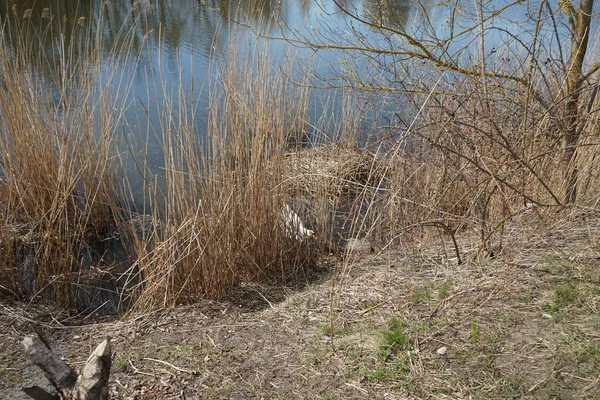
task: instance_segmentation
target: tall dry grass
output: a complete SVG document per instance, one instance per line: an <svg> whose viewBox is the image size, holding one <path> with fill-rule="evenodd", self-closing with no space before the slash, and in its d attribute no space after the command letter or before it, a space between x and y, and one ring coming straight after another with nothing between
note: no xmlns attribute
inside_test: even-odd
<svg viewBox="0 0 600 400"><path fill-rule="evenodd" d="M71 285L79 279L83 254L91 241L114 230L121 204L115 182L119 160L114 137L116 122L107 94L98 89L87 70L94 68L97 57L91 46L83 47L64 42L68 36L74 41L87 30L85 25L73 24L68 35L60 35L53 48L55 59L40 57L39 48L51 30L47 25L36 27L26 18L21 24L13 25L7 19L0 34L0 72L2 84L0 92L0 246L2 253L0 260L0 283L2 291L21 299L49 298L63 304L72 305L73 299ZM48 71L54 80L51 88L40 83L42 71ZM82 51L78 54L68 53L74 49ZM34 10L46 14L49 10ZM34 11L28 10L29 18Z"/></svg>
<svg viewBox="0 0 600 400"><path fill-rule="evenodd" d="M98 301L97 297L112 300L117 299L117 264L123 255L108 254L121 245L114 234L137 229L133 224L125 224L131 217L121 156L125 150L120 145L118 138L126 106L125 100L132 82L123 82L124 75L117 73L111 62L135 58L134 43L138 15L118 33L116 42L106 48L102 36L103 13L92 24L87 18L78 14L56 14L57 10L46 8L21 9L16 5L5 15L0 32L0 246L0 291L21 300L51 300L63 305L83 309ZM106 74L104 68L114 72ZM118 305L107 308L113 311Z"/></svg>
<svg viewBox="0 0 600 400"><path fill-rule="evenodd" d="M583 92L587 99L587 111L581 110L583 141L579 144L575 165L565 165L562 160L561 139L569 117L563 112L565 99L539 87L544 97L551 99L550 110L532 98L523 88L505 81L463 76L454 80L423 81L423 94L408 95L417 106L412 113L397 115L399 120L395 127L397 140L384 145L385 137L372 151L378 154L376 182L366 187L356 198L364 212L354 216L351 230L375 243L377 247L387 248L396 245L406 245L415 240L432 239L439 234L450 242L454 250L451 255L461 263L467 257L457 238L466 234L478 237L479 249L469 255L498 254L511 230L531 220L549 224L563 208L596 207L598 202L598 142L596 109L598 102L592 85ZM578 201L574 204L565 204L565 177L575 167L579 173ZM561 86L557 83L553 88L559 93ZM526 218L533 213L537 218Z"/></svg>
<svg viewBox="0 0 600 400"><path fill-rule="evenodd" d="M286 235L282 213L286 203L293 203L293 195L283 190L284 173L283 162L288 140L302 130L308 111L307 91L295 86L269 62L268 46L258 41L246 44L249 52L240 52L239 39L236 44L232 45L227 59L215 67L215 79L210 88L208 132L200 132L192 108L180 106L189 102L191 94L181 84L175 97L170 99L161 116L166 176L164 203L160 218L165 223L157 230L151 250L133 266L141 278L138 306L169 306L191 302L203 297L220 298L231 292L236 286L253 282L284 281L299 277L317 262L313 240L299 241Z"/></svg>
<svg viewBox="0 0 600 400"><path fill-rule="evenodd" d="M582 141L578 146L576 164L565 165L562 158L561 140L569 116L563 111L565 99L560 96L560 80L547 87L535 88L550 103L541 105L524 87L501 80L482 80L479 76L449 78L444 71L438 71L445 79L430 78L421 82L421 94L404 94L415 107L395 113L396 120L378 131L371 131L374 141L366 148L358 148L350 141L339 143L327 150L319 149L306 152L294 172L302 176L315 175L315 164L330 165L319 170L328 172L319 178L328 188L345 227L343 232L333 232L344 239L357 238L367 240L376 251L399 247L409 250L414 241L441 239L451 247L446 256L460 263L475 257L497 255L504 251L510 252L510 241L525 240L529 229L542 228L560 219L561 212L567 208L598 207L598 166L597 98L592 84L581 93L586 97L581 115ZM565 204L565 177L573 167L579 171L578 203ZM339 270L342 281L352 266L352 258L346 258ZM338 162L320 160L327 151ZM353 187L349 193L340 193L340 186ZM347 117L352 122L354 113Z"/></svg>
<svg viewBox="0 0 600 400"><path fill-rule="evenodd" d="M88 26L83 18L71 25L51 24L50 10L13 10L16 26L7 20L0 45L0 67L3 77L0 97L1 199L1 252L0 284L3 292L20 299L49 299L73 307L79 300L75 288L90 269L90 254L100 242L117 240L114 233L132 232L123 239L133 265L122 275L111 262L109 253L93 259L93 270L99 272L90 285L104 287L103 279L120 282L122 302L136 301L138 307L174 305L208 297L222 297L240 284L268 280L284 281L299 276L317 261L313 242L287 238L282 215L286 203L291 203L293 195L283 189L283 157L290 138L303 130L308 110L308 92L295 86L266 62L267 46L251 44L254 53L241 54L237 45L230 48L230 58L217 68L217 79L210 90L210 113L207 133L199 132L193 97L182 85L158 107L165 163L164 185L142 169L151 202L148 207L154 218L133 218L126 199L132 196L120 155L136 150L117 140L131 83L115 71L103 75L107 60L135 60L137 52L134 42L137 33L135 23L121 31L107 58L101 36L102 18ZM37 73L46 73L51 77L49 86L38 84ZM31 49L47 47L50 41L50 60ZM38 11L43 14L39 28L31 19ZM121 94L109 90L116 86Z"/></svg>

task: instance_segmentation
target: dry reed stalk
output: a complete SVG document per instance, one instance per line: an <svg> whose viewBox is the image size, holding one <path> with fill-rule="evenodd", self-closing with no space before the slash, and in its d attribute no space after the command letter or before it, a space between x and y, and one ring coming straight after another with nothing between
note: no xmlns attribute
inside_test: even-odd
<svg viewBox="0 0 600 400"><path fill-rule="evenodd" d="M244 281L287 280L315 264L315 252L311 250L311 241L301 242L286 237L282 213L289 194L284 193L280 183L283 178L283 153L288 137L299 129L307 118L306 92L290 84L264 60L270 58L265 46L249 43L254 53L238 58L238 48L233 44L229 58L215 73L219 80L211 86L209 125L206 137L201 137L197 131L195 117L182 106L190 96L181 85L175 98L170 99L161 116L166 169L167 173L163 218L165 225L156 236L152 251L136 265L143 277L137 307L169 306L196 301L200 298L220 298Z"/></svg>
<svg viewBox="0 0 600 400"><path fill-rule="evenodd" d="M91 28L74 25L65 25L58 19L53 19L44 8L40 25L33 22L36 9L30 12L30 21L24 24L8 20L0 38L0 74L3 78L0 93L0 224L3 228L0 237L0 285L3 290L20 299L45 298L70 306L75 303L74 287L83 271L85 258L93 243L115 231L117 225L125 216L116 177L121 174L115 136L121 113L119 99L92 78L90 71L100 66L97 52L98 44ZM48 58L41 57L40 46L53 55ZM62 41L52 42L56 30L61 32ZM39 74L46 74L44 84L40 83Z"/></svg>

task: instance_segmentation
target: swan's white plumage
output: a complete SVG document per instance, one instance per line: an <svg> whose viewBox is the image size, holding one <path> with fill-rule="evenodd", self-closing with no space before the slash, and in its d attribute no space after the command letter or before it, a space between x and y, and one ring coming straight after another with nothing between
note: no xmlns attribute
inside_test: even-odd
<svg viewBox="0 0 600 400"><path fill-rule="evenodd" d="M298 215L286 204L284 209L282 213L283 220L285 224L285 229L286 235L290 238L294 238L297 240L301 240L310 237L314 237L314 231L306 228Z"/></svg>

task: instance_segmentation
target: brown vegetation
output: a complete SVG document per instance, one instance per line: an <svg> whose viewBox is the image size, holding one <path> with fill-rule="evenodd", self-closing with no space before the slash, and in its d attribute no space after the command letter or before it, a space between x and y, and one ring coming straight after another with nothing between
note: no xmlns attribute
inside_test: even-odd
<svg viewBox="0 0 600 400"><path fill-rule="evenodd" d="M119 299L144 309L194 302L202 298L222 298L241 285L296 277L317 263L320 255L338 250L346 239L365 239L377 252L440 235L451 239L458 264L468 261L456 237L475 228L479 238L477 257L502 251L507 224L525 214L551 208L597 206L597 166L596 98L593 92L578 91L579 108L577 146L577 201L569 194L572 189L564 181L574 165L562 165L566 114L553 111L563 104L563 96L550 105L545 103L561 85L561 71L539 75L545 85L505 77L506 64L484 74L446 66L433 78L426 78L414 60L407 60L401 68L414 70L413 91L404 95L411 106L384 130L368 133L368 144L361 148L353 103L355 92L349 92L339 124L348 128L339 143L308 149L290 148L290 143L307 130L308 90L291 83L292 70L283 65L284 74L268 67L266 47L253 43L244 59L232 48L230 59L216 67L212 85L207 137L199 136L187 88L181 87L159 107L165 167L165 184L156 184L141 164L152 215L137 216L146 223L142 230L128 204L130 182L119 180L125 169L118 156L132 149L119 147L116 133L125 105L81 70L100 66L91 42L78 54L61 54L56 83L59 101L50 100L47 89L36 85L30 66L45 62L28 52L9 52L7 36L2 41L0 64L4 76L0 96L0 136L2 178L0 286L3 292L17 299L47 298L73 305L72 286L90 276L111 276L118 286ZM300 241L288 239L280 213L288 203L317 234L317 238ZM126 262L103 257L83 262L94 243L111 239L129 252ZM117 46L131 46L135 29L121 31ZM31 48L41 36L22 34L18 48ZM2 34L37 29L29 21ZM392 36L396 30L370 24ZM130 51L114 52L115 56L134 57ZM77 47L62 43L55 51ZM84 21L68 29L86 29ZM526 70L526 63L513 66L518 71ZM364 85L360 88L377 92L378 88ZM340 271L350 271L348 259ZM76 40L76 33L64 36Z"/></svg>
<svg viewBox="0 0 600 400"><path fill-rule="evenodd" d="M72 273L81 272L81 254L90 240L102 237L113 230L120 214L119 192L114 180L118 161L114 137L115 121L108 103L114 100L108 93L94 88L96 84L79 72L81 67L66 62L70 58L63 54L65 64L57 66L63 75L57 77L58 100L52 97L52 93L38 85L29 53L18 53L8 47L10 30L6 29L0 39L0 71L2 87L0 91L0 247L0 290L22 300L39 296L69 305L71 297L68 287L74 282ZM20 45L28 48L27 35L19 35ZM81 55L82 66L94 61Z"/></svg>
<svg viewBox="0 0 600 400"><path fill-rule="evenodd" d="M140 165L151 215L137 215L129 207L130 187L120 155L132 150L116 140L125 104L80 70L99 68L98 55L90 51L62 56L56 83L58 100L36 84L31 52L11 52L3 35L0 42L0 292L4 299L0 304L2 390L9 392L31 377L13 348L32 320L50 330L54 341L96 343L95 328L69 311L94 293L77 291L82 287L116 292L110 312L120 312L119 320L102 325L115 336L117 380L111 384L114 398L182 396L291 398L382 398L390 394L405 398L597 398L599 393L598 230L598 98L580 85L555 98L565 78L560 71L541 93L535 79L512 79L499 70L473 70L446 68L432 79L421 75L405 101L413 105L380 131L366 133L370 140L361 148L353 105L355 92L350 92L339 124L350 127L338 142L308 149L292 143L307 130L308 90L291 83L292 69L285 65L278 70L267 67L268 50L255 43L243 58L234 47L228 60L214 68L207 136L199 136L189 91L182 85L159 107L165 171L164 183L157 183L143 161ZM287 231L282 213L287 203L317 235L299 241ZM568 165L563 162L572 113L565 111L565 100L577 93L577 131ZM341 251L348 239L374 254L352 257ZM129 46L133 31L123 31L118 46ZM128 254L111 258L107 243ZM327 273L322 282L315 282L314 268ZM402 68L423 69L409 59ZM34 35L21 35L19 40L40 40ZM513 68L525 71L532 60ZM103 311L103 302L86 309ZM305 291L290 291L288 283ZM85 29L85 20L72 28Z"/></svg>

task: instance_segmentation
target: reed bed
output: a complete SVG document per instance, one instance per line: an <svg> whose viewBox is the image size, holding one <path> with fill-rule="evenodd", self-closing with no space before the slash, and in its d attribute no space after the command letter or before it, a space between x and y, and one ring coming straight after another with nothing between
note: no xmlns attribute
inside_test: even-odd
<svg viewBox="0 0 600 400"><path fill-rule="evenodd" d="M73 43L57 42L55 49L57 57L51 60L42 58L34 52L22 51L45 39L49 27L37 30L26 22L22 25L10 26L8 21L4 21L4 29L0 34L0 74L3 78L0 93L0 246L0 290L20 299L49 298L62 304L72 305L73 299L72 284L77 282L80 273L83 254L89 243L112 232L120 215L121 203L115 183L119 160L114 138L115 119L110 107L108 94L97 90L96 84L86 73L85 68L94 66L95 53L79 48L82 52L77 54L67 54L67 48L72 50L78 47ZM54 90L50 91L39 83L38 73L46 67L55 74ZM75 24L67 37L76 38L85 27ZM29 9L28 18L33 14Z"/></svg>
<svg viewBox="0 0 600 400"><path fill-rule="evenodd" d="M286 143L290 135L302 128L299 121L306 120L307 107L306 92L289 82L264 60L269 58L268 50L259 43L249 43L256 53L240 55L236 46L232 47L228 60L217 67L215 84L209 89L211 107L206 135L199 132L193 114L168 112L164 115L163 137L166 175L166 185L163 213L164 227L157 232L151 251L134 265L141 278L138 307L167 306L195 301L200 298L222 298L239 285L264 281L287 281L300 276L316 263L316 252L311 238L302 241L288 235L282 214L286 204L293 202L294 193L283 191L284 168L283 157ZM181 87L173 104L181 104L190 94Z"/></svg>
<svg viewBox="0 0 600 400"><path fill-rule="evenodd" d="M111 62L133 58L133 45L139 13L132 16L133 24L119 32L117 42L105 47L98 27L103 25L103 13L92 23L84 15L91 10L37 8L21 9L15 4L0 25L0 166L0 292L14 298L32 301L49 300L65 306L89 312L102 308L114 313L119 307L116 281L121 279L122 265L136 254L125 254L126 238L140 230L128 200L127 185L123 183L124 168L119 134L126 106L125 102L131 83L123 81L123 76L117 73L105 74L103 68L111 69Z"/></svg>
<svg viewBox="0 0 600 400"><path fill-rule="evenodd" d="M59 43L54 93L38 85L32 65L45 62L30 51L18 53L8 47L7 29L0 40L0 287L1 292L19 299L49 299L73 306L77 299L72 289L92 267L100 270L91 275L112 278L124 304L133 304L139 309L170 307L204 298L224 298L239 286L263 282L299 281L326 253L342 251L347 240L365 240L377 251L438 237L451 238L459 264L464 256L456 236L477 234L481 249L477 254L492 254L502 247L503 230L522 221L521 216L534 212L552 219L554 209L564 208L564 174L576 167L579 175L579 202L568 207L596 207L598 202L597 116L589 114L575 165L560 164L561 114L553 114L529 101L527 92L492 80L462 79L460 86L422 83L423 94L406 94L417 107L379 131L362 132L357 104L363 99L349 94L338 117L339 142L304 148L295 143L309 128L309 90L298 82L290 62L271 63L267 43L234 35L226 59L210 72L208 121L197 120L197 93L181 83L157 105L165 179L155 177L145 161L140 163L147 208L138 216L129 207L132 194L121 155L133 150L117 138L126 106L121 97L105 89L110 83L95 81L89 71L99 72L98 46L78 42L76 30L87 28L79 20L67 36L73 43ZM125 272L103 255L91 262L85 253L110 237L127 252ZM289 234L282 214L288 204L317 236L300 240ZM113 56L135 60L134 39L141 34L134 26L121 32ZM352 263L346 258L338 276L345 277ZM21 35L19 40L40 40L49 30L40 35ZM599 101L588 93L592 110ZM132 82L121 81L126 95ZM19 47L31 49L32 43L22 42ZM78 54L60 53L76 47ZM107 79L122 80L124 76L113 75ZM101 38L88 32L91 41ZM368 137L369 146L359 146Z"/></svg>

